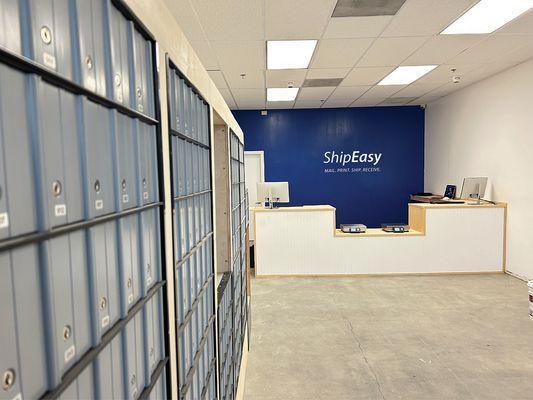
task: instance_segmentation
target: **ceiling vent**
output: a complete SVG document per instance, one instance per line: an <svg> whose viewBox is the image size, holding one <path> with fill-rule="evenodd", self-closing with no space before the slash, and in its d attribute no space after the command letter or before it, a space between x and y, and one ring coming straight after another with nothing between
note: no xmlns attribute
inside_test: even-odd
<svg viewBox="0 0 533 400"><path fill-rule="evenodd" d="M383 101L381 104L407 104L417 99L417 97L397 97L395 98L389 98Z"/></svg>
<svg viewBox="0 0 533 400"><path fill-rule="evenodd" d="M374 16L380 16L395 15L402 6L406 0L338 0L332 15L332 17L351 17Z"/></svg>
<svg viewBox="0 0 533 400"><path fill-rule="evenodd" d="M302 87L336 87L342 82L343 78L328 78L326 79L306 79L304 82Z"/></svg>

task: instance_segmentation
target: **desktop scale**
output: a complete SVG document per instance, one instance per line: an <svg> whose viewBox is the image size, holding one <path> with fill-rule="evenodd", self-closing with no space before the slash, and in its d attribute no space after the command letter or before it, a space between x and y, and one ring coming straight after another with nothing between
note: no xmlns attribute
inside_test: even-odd
<svg viewBox="0 0 533 400"><path fill-rule="evenodd" d="M388 223L380 225L382 226L382 230L389 233L402 233L409 232L410 227L409 226L409 225L393 223Z"/></svg>
<svg viewBox="0 0 533 400"><path fill-rule="evenodd" d="M361 224L341 224L340 227L342 232L345 233L365 233L367 228L365 225Z"/></svg>

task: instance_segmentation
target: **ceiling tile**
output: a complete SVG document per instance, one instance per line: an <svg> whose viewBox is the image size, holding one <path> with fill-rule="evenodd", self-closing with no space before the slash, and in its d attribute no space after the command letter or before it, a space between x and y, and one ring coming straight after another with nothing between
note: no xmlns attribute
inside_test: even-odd
<svg viewBox="0 0 533 400"><path fill-rule="evenodd" d="M400 37L396 38L377 38L370 48L357 64L357 67L384 66L396 66L400 64L416 50L423 45L428 38L424 37Z"/></svg>
<svg viewBox="0 0 533 400"><path fill-rule="evenodd" d="M241 102L240 104L239 102L238 109L241 110L263 110L266 108L264 104L265 103L253 102Z"/></svg>
<svg viewBox="0 0 533 400"><path fill-rule="evenodd" d="M353 17L331 18L324 34L323 38L371 38L378 37L391 20L392 16L375 16L373 17Z"/></svg>
<svg viewBox="0 0 533 400"><path fill-rule="evenodd" d="M378 106L376 105L380 102L372 99L370 99L360 98L350 105L350 107L371 107Z"/></svg>
<svg viewBox="0 0 533 400"><path fill-rule="evenodd" d="M417 50L408 58L403 63L403 65L439 65L445 63L465 50L478 43L486 37L482 35L439 35L430 39L421 47Z"/></svg>
<svg viewBox="0 0 533 400"><path fill-rule="evenodd" d="M408 0L393 19L381 36L387 37L414 36L431 36L439 33L479 0Z"/></svg>
<svg viewBox="0 0 533 400"><path fill-rule="evenodd" d="M354 68L343 81L340 86L348 86L369 85L373 85L380 81L394 69L394 67L365 67L361 68Z"/></svg>
<svg viewBox="0 0 533 400"><path fill-rule="evenodd" d="M191 15L187 15L179 13L177 14L173 14L177 21L179 26L189 41L202 40L207 40L207 37L204 32L200 22L195 14Z"/></svg>
<svg viewBox="0 0 533 400"><path fill-rule="evenodd" d="M533 9L507 24L498 30L495 34L533 34Z"/></svg>
<svg viewBox="0 0 533 400"><path fill-rule="evenodd" d="M533 43L533 36L525 35L491 35L486 39L474 46L455 57L451 59L448 63L462 64L485 63L493 62L503 55L511 52L529 43Z"/></svg>
<svg viewBox="0 0 533 400"><path fill-rule="evenodd" d="M331 95L329 99L344 99L354 101L362 95L372 87L370 86L355 86L353 87L338 87Z"/></svg>
<svg viewBox="0 0 533 400"><path fill-rule="evenodd" d="M407 98L420 97L441 86L441 83L414 83L396 93L391 96L391 98Z"/></svg>
<svg viewBox="0 0 533 400"><path fill-rule="evenodd" d="M320 108L323 102L319 100L305 100L297 99L295 103L294 108Z"/></svg>
<svg viewBox="0 0 533 400"><path fill-rule="evenodd" d="M288 87L288 82L293 82L294 87L301 87L305 78L307 71L306 69L291 69L287 70L266 70L266 77L267 87L274 88Z"/></svg>
<svg viewBox="0 0 533 400"><path fill-rule="evenodd" d="M230 109L236 109L237 107L230 90L229 89L221 88L219 90L226 103Z"/></svg>
<svg viewBox="0 0 533 400"><path fill-rule="evenodd" d="M248 40L264 40L264 0L248 0L244 1L240 0L192 0L191 4L194 6L195 10L209 40L231 40L238 41L244 38Z"/></svg>
<svg viewBox="0 0 533 400"><path fill-rule="evenodd" d="M223 72L225 77L228 84L231 89L237 88L262 89L265 87L265 74L263 70L244 70L246 71L239 70L225 69ZM246 74L243 80L241 76L242 72Z"/></svg>
<svg viewBox="0 0 533 400"><path fill-rule="evenodd" d="M207 71L217 88L221 89L222 88L227 88L227 84L224 77L223 73L219 70L210 70L212 71Z"/></svg>
<svg viewBox="0 0 533 400"><path fill-rule="evenodd" d="M389 85L387 86L375 86L371 88L361 96L361 98L372 99L381 99L383 100L389 97L406 87L406 85Z"/></svg>
<svg viewBox="0 0 533 400"><path fill-rule="evenodd" d="M266 40L312 39L319 39L321 36L333 10L336 0L267 0L265 3L265 22Z"/></svg>
<svg viewBox="0 0 533 400"><path fill-rule="evenodd" d="M426 96L439 97L445 96L451 93L459 90L465 86L458 84L454 84L450 82L445 84L426 94Z"/></svg>
<svg viewBox="0 0 533 400"><path fill-rule="evenodd" d="M366 38L364 39L331 39L321 40L311 63L311 68L341 68L352 67L359 59L369 47L373 40Z"/></svg>
<svg viewBox="0 0 533 400"><path fill-rule="evenodd" d="M266 98L266 94L265 89L232 89L233 97L240 109L241 104L253 103L251 104L262 104L262 108L265 106Z"/></svg>
<svg viewBox="0 0 533 400"><path fill-rule="evenodd" d="M336 88L330 87L312 87L308 88L300 88L297 99L298 101L303 100L308 100L319 101L323 99L327 99L332 92Z"/></svg>
<svg viewBox="0 0 533 400"><path fill-rule="evenodd" d="M264 70L266 67L266 59L265 55L266 51L265 46L265 42L261 41L211 41L212 47L222 70L240 70L243 72L251 70Z"/></svg>
<svg viewBox="0 0 533 400"><path fill-rule="evenodd" d="M324 79L343 78L347 75L351 68L312 68L308 70L306 79Z"/></svg>
<svg viewBox="0 0 533 400"><path fill-rule="evenodd" d="M347 107L355 100L351 99L335 99L329 98L322 106L322 108L342 108Z"/></svg>
<svg viewBox="0 0 533 400"><path fill-rule="evenodd" d="M459 65L453 64L443 64L433 70L416 81L416 83L438 83L442 84L446 83L451 82L453 76L462 76L471 71L481 67L483 64L463 64ZM450 71L455 68L454 72Z"/></svg>
<svg viewBox="0 0 533 400"><path fill-rule="evenodd" d="M164 0L168 8L174 16L175 15L192 16L196 14L189 0Z"/></svg>
<svg viewBox="0 0 533 400"><path fill-rule="evenodd" d="M279 102L267 102L266 104L266 108L269 109L292 109L295 103L294 101L283 101Z"/></svg>
<svg viewBox="0 0 533 400"><path fill-rule="evenodd" d="M437 100L443 96L438 96L426 95L417 99L410 103L412 105L425 105Z"/></svg>
<svg viewBox="0 0 533 400"><path fill-rule="evenodd" d="M214 70L219 68L218 62L215 53L210 46L208 41L204 40L202 41L190 41L190 43L198 57L202 63L205 68L209 70Z"/></svg>

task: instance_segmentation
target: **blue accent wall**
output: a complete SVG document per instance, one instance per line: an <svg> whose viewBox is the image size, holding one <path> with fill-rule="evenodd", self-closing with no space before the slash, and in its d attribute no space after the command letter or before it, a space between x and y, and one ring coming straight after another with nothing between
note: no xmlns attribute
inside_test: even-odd
<svg viewBox="0 0 533 400"><path fill-rule="evenodd" d="M329 204L337 208L337 225L344 223L363 223L370 227L378 227L384 222L407 222L409 194L423 191L424 179L424 110L419 107L373 107L365 108L268 110L268 116L261 116L259 111L253 110L234 111L234 115L245 133L245 151L263 150L265 154L265 181L289 181L290 205ZM377 157L362 156L362 154L382 154L376 164ZM358 152L354 158L347 161L346 153L352 156L354 151ZM342 158L332 157L333 151ZM340 162L324 163L329 160Z"/></svg>

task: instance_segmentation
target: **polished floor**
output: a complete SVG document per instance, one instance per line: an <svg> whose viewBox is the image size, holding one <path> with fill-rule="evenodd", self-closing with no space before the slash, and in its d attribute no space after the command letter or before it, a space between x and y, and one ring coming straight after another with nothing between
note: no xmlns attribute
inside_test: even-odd
<svg viewBox="0 0 533 400"><path fill-rule="evenodd" d="M363 278L304 278L254 279L252 283L252 337L245 384L245 400L320 400L473 399L488 400L533 399L533 321L529 320L527 286L521 280L502 275Z"/></svg>

